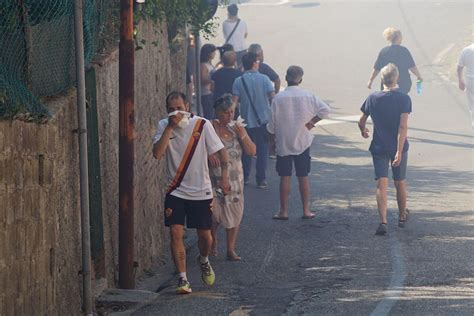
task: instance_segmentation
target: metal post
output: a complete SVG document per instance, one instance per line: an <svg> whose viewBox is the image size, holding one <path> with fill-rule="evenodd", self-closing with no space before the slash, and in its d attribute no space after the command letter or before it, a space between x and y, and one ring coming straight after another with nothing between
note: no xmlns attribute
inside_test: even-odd
<svg viewBox="0 0 474 316"><path fill-rule="evenodd" d="M86 97L85 92L85 75L84 52L83 27L83 18L82 14L83 6L82 0L76 0L74 7L75 44L76 64L77 96L77 106L79 145L80 175L80 190L81 212L82 253L82 266L83 288L83 310L86 315L92 315L91 267L90 236L89 201L88 164L87 141Z"/></svg>
<svg viewBox="0 0 474 316"><path fill-rule="evenodd" d="M134 191L133 183L134 173L134 126L135 122L134 117L134 50L133 31L134 27L133 22L133 0L121 0L120 14L121 20L119 51L119 166L119 286L123 289L131 289L135 288L134 270Z"/></svg>
<svg viewBox="0 0 474 316"><path fill-rule="evenodd" d="M196 75L195 82L196 107L197 115L200 116L204 116L203 112L201 100L202 93L201 86L201 82L200 55L201 43L200 36L199 32L195 32L194 36L195 38L195 60L196 58L195 67L195 77Z"/></svg>

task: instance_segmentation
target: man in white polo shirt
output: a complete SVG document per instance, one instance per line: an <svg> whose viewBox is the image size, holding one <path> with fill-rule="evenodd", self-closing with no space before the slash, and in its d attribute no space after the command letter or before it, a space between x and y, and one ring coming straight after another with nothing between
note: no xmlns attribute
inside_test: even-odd
<svg viewBox="0 0 474 316"><path fill-rule="evenodd" d="M276 169L280 177L280 211L272 217L277 220L288 220L288 200L290 189L292 170L292 165L294 164L303 206L303 219L311 219L315 217L310 208L310 190L308 177L311 165L310 148L314 136L310 131L316 123L328 116L330 110L328 105L315 95L298 87L302 83L303 69L298 66L290 66L286 73L287 88L274 97L271 106L271 118L267 128L268 132L273 135L273 139L277 156Z"/></svg>
<svg viewBox="0 0 474 316"><path fill-rule="evenodd" d="M474 44L471 44L463 49L460 56L457 69L459 87L462 91L466 91L468 99L469 108L471 116L471 124L474 129ZM463 77L463 69L466 68L465 79Z"/></svg>
<svg viewBox="0 0 474 316"><path fill-rule="evenodd" d="M197 229L199 252L198 262L201 269L201 277L204 283L212 286L216 278L208 259L212 243L211 227L212 223L212 208L213 192L208 170L208 156L215 153L219 157L222 170L222 179L219 185L225 195L230 191L228 169L228 155L221 141L210 122L203 118L191 115L185 94L180 92L171 92L166 99L168 118L160 120L158 124L157 132L154 138L153 155L158 160L166 156L168 183L169 183L165 200L165 226L170 227L171 243L171 253L179 275L178 286L176 290L177 294L187 294L192 292L186 273L186 253L183 240L184 234L184 226Z"/></svg>

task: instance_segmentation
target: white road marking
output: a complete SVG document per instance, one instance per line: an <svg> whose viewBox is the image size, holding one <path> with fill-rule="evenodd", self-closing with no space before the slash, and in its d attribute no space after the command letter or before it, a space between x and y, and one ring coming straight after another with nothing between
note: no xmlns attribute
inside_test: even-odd
<svg viewBox="0 0 474 316"><path fill-rule="evenodd" d="M256 2L254 3L252 2L239 4L242 6L279 6L284 5L290 2L292 0L282 0L280 1L275 3L271 2L266 3L264 2Z"/></svg>
<svg viewBox="0 0 474 316"><path fill-rule="evenodd" d="M345 116L330 118L324 119L320 122L317 123L316 127L319 126L331 125L336 124L347 123L351 123L358 122L360 117L360 115L354 115L352 116ZM369 116L368 121L371 121L371 119Z"/></svg>
<svg viewBox="0 0 474 316"><path fill-rule="evenodd" d="M351 122L358 122L360 117L360 115L354 115L352 116L346 116L331 118L325 119L318 123L316 124L321 126L328 125L337 124Z"/></svg>
<svg viewBox="0 0 474 316"><path fill-rule="evenodd" d="M384 291L384 299L377 305L375 309L371 314L371 316L376 316L389 315L390 311L400 298L404 290L404 285L407 273L405 263L403 259L401 248L401 244L395 236L390 235L391 252L392 262L392 274L388 290Z"/></svg>
<svg viewBox="0 0 474 316"><path fill-rule="evenodd" d="M439 53L437 55L433 61L433 64L437 65L441 63L445 56L454 48L455 44L453 43L452 42L449 46L444 49Z"/></svg>

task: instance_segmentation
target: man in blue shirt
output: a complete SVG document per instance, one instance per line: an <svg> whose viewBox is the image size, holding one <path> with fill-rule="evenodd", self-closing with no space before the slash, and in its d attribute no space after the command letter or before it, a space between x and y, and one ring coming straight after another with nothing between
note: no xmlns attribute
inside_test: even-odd
<svg viewBox="0 0 474 316"><path fill-rule="evenodd" d="M279 93L280 88L281 84L281 81L278 74L274 71L272 67L264 62L264 57L263 50L260 44L254 43L254 44L249 45L248 52L252 52L256 54L258 59L260 63L259 64L258 72L265 75L269 77L269 79L273 82L274 86L275 94Z"/></svg>
<svg viewBox="0 0 474 316"><path fill-rule="evenodd" d="M376 235L385 235L387 232L387 205L388 171L389 165L391 162L393 178L397 193L397 200L399 211L399 227L404 227L408 215L406 185L405 180L409 145L407 140L408 116L412 109L411 98L398 90L397 85L399 74L397 67L391 63L382 68L381 72L384 90L372 93L366 100L361 108L362 113L359 123L361 134L364 138L369 138L369 131L366 127L366 122L369 116L372 118L374 127L373 138L369 149L372 155L375 172L375 178L377 181L377 190L376 197L381 223L376 231Z"/></svg>
<svg viewBox="0 0 474 316"><path fill-rule="evenodd" d="M258 72L259 62L255 53L246 53L242 58L242 63L245 71L243 75L235 80L232 93L234 104L240 102L240 111L242 118L247 122L247 132L257 148L256 179L258 188L267 188L266 175L266 171L268 155L268 135L266 129L266 125L269 121L271 113L270 106L271 100L275 94L273 86L269 78ZM244 175L244 183L248 185L251 168L252 157L243 154L242 159Z"/></svg>

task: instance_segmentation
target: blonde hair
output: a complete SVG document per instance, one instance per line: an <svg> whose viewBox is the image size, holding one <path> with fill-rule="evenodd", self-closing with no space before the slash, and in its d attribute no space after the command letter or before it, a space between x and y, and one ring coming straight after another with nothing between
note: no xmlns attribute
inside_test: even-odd
<svg viewBox="0 0 474 316"><path fill-rule="evenodd" d="M402 36L401 31L397 29L392 27L387 27L383 32L383 37L388 41L392 43L397 42L395 41Z"/></svg>
<svg viewBox="0 0 474 316"><path fill-rule="evenodd" d="M399 73L398 69L396 65L392 63L390 63L381 69L381 75L383 84L388 87L391 87L397 83L397 78L398 80Z"/></svg>

